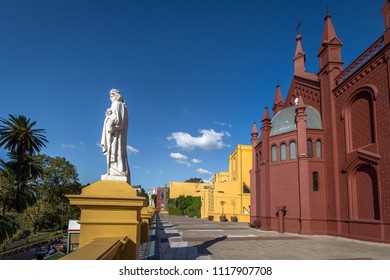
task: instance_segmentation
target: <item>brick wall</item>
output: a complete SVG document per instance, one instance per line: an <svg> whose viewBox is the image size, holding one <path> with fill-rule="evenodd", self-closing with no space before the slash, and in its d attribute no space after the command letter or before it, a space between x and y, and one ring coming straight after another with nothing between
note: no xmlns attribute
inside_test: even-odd
<svg viewBox="0 0 390 280"><path fill-rule="evenodd" d="M382 221L390 221L390 169L389 165L390 159L390 112L389 108L390 104L389 95L387 66L384 58L379 56L361 69L361 73L358 73L345 82L345 84L337 88L335 101L336 115L340 117L336 123L337 128L338 167L340 171L346 163L350 151L361 148L377 154L382 158L376 168L378 181L381 216ZM363 174L359 174L357 179L358 185L356 191L361 194L356 198L359 205L360 205L357 211L359 218L373 219L372 202L368 196L372 197L372 193L367 193L370 185L369 178ZM348 197L348 177L353 175L354 170L350 170L346 173L341 172L338 174L340 181L340 192L341 218L348 219L353 216L349 209L352 197ZM346 108L350 107L350 128L348 128L348 118ZM361 91L361 98L354 100L354 96ZM350 146L348 151L348 146L347 141L350 141ZM348 130L352 132L348 136ZM355 225L355 229L359 226ZM373 145L368 145L373 142Z"/></svg>

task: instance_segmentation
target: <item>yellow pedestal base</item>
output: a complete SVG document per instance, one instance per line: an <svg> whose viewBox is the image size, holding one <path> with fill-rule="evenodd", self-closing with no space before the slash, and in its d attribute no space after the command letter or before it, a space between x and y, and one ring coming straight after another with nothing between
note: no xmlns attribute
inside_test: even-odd
<svg viewBox="0 0 390 280"><path fill-rule="evenodd" d="M72 205L76 205L81 209L80 226L80 238L79 249L92 242L95 238L110 237L117 237L120 239L126 236L130 239L130 252L126 254L128 259L137 259L141 235L141 224L142 222L140 214L141 210L146 204L146 198L138 196L136 190L131 187L128 183L119 181L99 181L82 189L81 195L66 195Z"/></svg>

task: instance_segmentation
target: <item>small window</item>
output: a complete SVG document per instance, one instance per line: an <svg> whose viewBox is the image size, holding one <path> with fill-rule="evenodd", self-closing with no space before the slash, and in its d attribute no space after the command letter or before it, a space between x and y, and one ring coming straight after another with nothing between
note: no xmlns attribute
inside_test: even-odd
<svg viewBox="0 0 390 280"><path fill-rule="evenodd" d="M250 193L250 189L244 182L243 184L243 193L249 194Z"/></svg>
<svg viewBox="0 0 390 280"><path fill-rule="evenodd" d="M314 192L318 192L319 190L319 176L318 172L313 172L313 190Z"/></svg>
<svg viewBox="0 0 390 280"><path fill-rule="evenodd" d="M286 144L282 144L280 147L280 157L282 161L286 160Z"/></svg>
<svg viewBox="0 0 390 280"><path fill-rule="evenodd" d="M294 141L290 143L290 159L295 159L297 158L296 145L296 141L295 143Z"/></svg>
<svg viewBox="0 0 390 280"><path fill-rule="evenodd" d="M322 158L322 147L321 142L322 141L318 140L316 142L316 158Z"/></svg>
<svg viewBox="0 0 390 280"><path fill-rule="evenodd" d="M273 145L271 149L271 158L272 162L276 162L277 160L277 149L276 145Z"/></svg>
<svg viewBox="0 0 390 280"><path fill-rule="evenodd" d="M308 139L310 140L307 140L307 149L308 157L311 158L313 157L313 145L312 140Z"/></svg>

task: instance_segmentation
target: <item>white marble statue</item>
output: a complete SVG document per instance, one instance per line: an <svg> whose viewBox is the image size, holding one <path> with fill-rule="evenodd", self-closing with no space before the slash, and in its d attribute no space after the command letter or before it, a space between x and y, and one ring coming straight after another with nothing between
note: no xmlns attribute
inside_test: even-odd
<svg viewBox="0 0 390 280"><path fill-rule="evenodd" d="M128 120L128 114L125 102L120 93L117 89L113 89L109 92L111 103L111 107L106 112L103 128L101 144L104 155L107 157L107 174L102 175L102 180L112 180L125 181L130 184L130 170L128 165L127 152L127 142Z"/></svg>

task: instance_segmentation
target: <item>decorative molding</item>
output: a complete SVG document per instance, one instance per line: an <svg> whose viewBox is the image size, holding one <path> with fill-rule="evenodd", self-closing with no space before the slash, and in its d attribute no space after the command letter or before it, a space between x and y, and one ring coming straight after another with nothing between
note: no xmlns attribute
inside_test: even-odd
<svg viewBox="0 0 390 280"><path fill-rule="evenodd" d="M340 83L340 88L333 92L334 97L337 98L352 87L358 82L363 79L380 65L384 62L384 57L381 57L374 61L364 69L358 70L354 76L349 76L352 78L344 80L347 82L343 83ZM374 99L376 99L377 95L374 95Z"/></svg>
<svg viewBox="0 0 390 280"><path fill-rule="evenodd" d="M372 97L372 101L376 101L378 96L379 91L377 87L375 85L371 84L365 84L350 94L350 95L344 104L344 105L341 112L340 119L344 120L351 105L358 97L359 99L359 95L364 92L368 92L371 96Z"/></svg>
<svg viewBox="0 0 390 280"><path fill-rule="evenodd" d="M320 95L318 91L312 90L305 87L297 86L295 86L293 97L293 101L299 95L305 98L310 99L315 102L318 103L320 103Z"/></svg>
<svg viewBox="0 0 390 280"><path fill-rule="evenodd" d="M344 166L341 170L342 173L346 173L350 171L350 170L354 170L357 166L363 165L367 165L374 166L378 165L381 158L382 157L378 154L373 153L362 149L358 149L354 151L347 155L348 158Z"/></svg>

